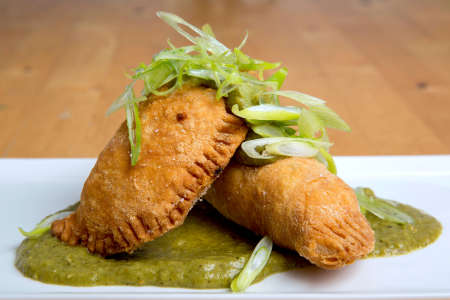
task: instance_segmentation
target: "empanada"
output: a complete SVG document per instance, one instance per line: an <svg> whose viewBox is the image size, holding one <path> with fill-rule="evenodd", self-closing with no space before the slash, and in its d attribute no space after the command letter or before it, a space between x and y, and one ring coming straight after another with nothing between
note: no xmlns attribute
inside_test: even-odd
<svg viewBox="0 0 450 300"><path fill-rule="evenodd" d="M365 256L374 249L374 234L365 217L361 214L355 194L351 188L338 177L329 172L324 165L312 158L301 158L291 157L260 167L251 167L232 162L215 182L204 197L209 202L221 213L226 217L258 234L270 236L276 244L295 250L301 255L317 266L328 269L335 269L351 263L357 259Z"/></svg>
<svg viewBox="0 0 450 300"><path fill-rule="evenodd" d="M52 233L63 241L73 245L80 243L91 251L105 256L120 252L133 252L140 244L154 239L175 227L181 225L194 204L226 166L237 148L246 136L247 128L240 119L227 112L223 99L216 100L216 91L204 87L187 86L164 97L153 96L147 101L141 102L139 106L142 130L142 140L141 153L137 165L132 167L130 161L130 145L125 121L102 152L84 185L81 196L81 203L75 213L62 220L56 221L52 224Z"/></svg>

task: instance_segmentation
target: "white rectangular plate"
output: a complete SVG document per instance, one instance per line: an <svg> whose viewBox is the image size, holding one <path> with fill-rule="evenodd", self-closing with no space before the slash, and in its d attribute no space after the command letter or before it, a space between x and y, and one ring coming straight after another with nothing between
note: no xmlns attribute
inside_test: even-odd
<svg viewBox="0 0 450 300"><path fill-rule="evenodd" d="M368 186L373 188L379 196L409 204L424 210L439 219L443 225L443 232L438 241L426 248L404 256L361 260L352 265L336 271L327 271L312 267L274 275L261 282L250 287L245 294L232 294L225 290L196 290L152 287L132 287L112 286L81 288L45 284L23 277L14 267L15 250L22 239L16 227L31 228L43 217L78 200L83 183L95 161L91 159L0 159L0 226L2 234L0 241L0 299L230 299L413 299L450 298L450 154L440 156L412 156L340 157L336 158L340 177L353 186Z"/></svg>

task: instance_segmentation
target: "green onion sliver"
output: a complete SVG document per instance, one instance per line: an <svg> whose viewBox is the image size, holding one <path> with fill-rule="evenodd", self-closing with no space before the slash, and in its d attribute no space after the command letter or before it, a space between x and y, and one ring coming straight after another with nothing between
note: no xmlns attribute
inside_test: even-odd
<svg viewBox="0 0 450 300"><path fill-rule="evenodd" d="M79 203L79 202L76 203L66 208L57 212L46 217L38 223L35 227L35 228L30 231L25 231L21 228L20 227L18 228L22 235L23 235L28 238L33 239L39 238L41 236L49 230L52 223L56 220L64 218L72 213L78 207Z"/></svg>
<svg viewBox="0 0 450 300"><path fill-rule="evenodd" d="M35 239L40 237L41 236L49 230L52 223L56 220L64 218L72 213L72 211L61 211L54 214L50 215L45 218L40 222L30 231L24 231L20 226L18 229L21 233L24 236L31 239Z"/></svg>
<svg viewBox="0 0 450 300"><path fill-rule="evenodd" d="M241 50L249 34L246 34L241 44L232 50L216 39L211 26L205 25L200 29L173 14L159 11L157 15L180 34L193 44L178 48L168 41L169 47L154 56L150 64L141 64L133 70L132 81L108 110L108 115L123 107L126 111L128 132L130 143L131 166L137 165L141 149L142 130L139 117L138 102L151 101L150 95L162 96L169 94L189 80L196 84L204 84L216 90L216 99L225 98L235 115L245 119L255 132L264 138L275 137L297 137L327 141L326 128L349 130L348 125L333 111L325 105L325 101L296 91L280 90L287 75L287 68L279 68L280 63L272 63L252 58ZM279 96L295 100L309 109L279 105ZM137 81L143 81L144 87L139 96L134 95L134 86ZM274 69L273 74L265 80L264 71ZM313 147L328 149L331 144L325 146L311 143ZM262 155L263 159L274 156L267 154ZM258 162L268 163L271 159L267 160ZM265 151L258 151L260 156Z"/></svg>
<svg viewBox="0 0 450 300"><path fill-rule="evenodd" d="M336 175L337 174L337 170L336 165L332 156L324 148L320 148L319 151L321 158L323 158L323 159L327 166L328 170L332 173ZM321 160L320 158L319 160Z"/></svg>
<svg viewBox="0 0 450 300"><path fill-rule="evenodd" d="M280 106L268 104L263 104L259 105L251 106L240 111L236 103L232 108L232 113L244 119L263 120L270 120L279 121L294 120L298 119L301 113L301 109L297 107L292 107Z"/></svg>
<svg viewBox="0 0 450 300"><path fill-rule="evenodd" d="M257 276L263 269L269 260L273 245L272 241L269 237L265 236L261 240L257 245L252 253L252 254L242 270L233 280L231 284L231 290L234 292L241 292L248 288Z"/></svg>
<svg viewBox="0 0 450 300"><path fill-rule="evenodd" d="M318 105L316 106L312 106L310 107L310 111L314 113L323 123L324 127L337 129L340 130L346 131L350 131L350 127L338 114L328 107L324 105Z"/></svg>
<svg viewBox="0 0 450 300"><path fill-rule="evenodd" d="M106 114L109 115L128 104L133 103L135 103L147 100L147 98L143 96L141 97L137 97L137 98L134 96L133 87L136 81L137 80L133 80L125 89L124 93L117 98L114 102L108 109Z"/></svg>
<svg viewBox="0 0 450 300"><path fill-rule="evenodd" d="M308 143L293 140L291 141L284 141L271 144L267 145L265 149L269 154L283 156L309 157L313 157L316 156L319 150L315 148Z"/></svg>
<svg viewBox="0 0 450 300"><path fill-rule="evenodd" d="M251 126L253 132L263 137L281 137L285 136L285 132L281 127L268 124L264 124L260 125L257 125Z"/></svg>
<svg viewBox="0 0 450 300"><path fill-rule="evenodd" d="M266 148L268 145L283 142L301 142L308 143L315 147L319 148L324 147L329 147L331 144L328 142L315 140L311 139L294 137L271 137L269 138L264 138L249 140L246 141L241 144L241 148L245 153L248 157L255 159L271 159L275 158L275 155L268 152Z"/></svg>
<svg viewBox="0 0 450 300"><path fill-rule="evenodd" d="M322 132L326 129L325 128L322 121L311 111L307 109L303 109L300 117L298 120L298 126L300 133L301 137L311 138L315 138L318 132Z"/></svg>
<svg viewBox="0 0 450 300"><path fill-rule="evenodd" d="M283 67L282 67L268 78L266 81L273 81L277 83L277 89L280 89L284 82L287 76L288 70L287 72L287 68Z"/></svg>
<svg viewBox="0 0 450 300"><path fill-rule="evenodd" d="M40 222L30 231L25 231L20 227L18 228L22 235L23 235L28 238L34 239L38 238L48 231L49 230L52 223L56 220L64 218L72 213L73 212L64 211L63 212L59 212L51 215L45 218Z"/></svg>
<svg viewBox="0 0 450 300"><path fill-rule="evenodd" d="M215 54L221 54L219 53L229 52L229 49L209 34L202 31L184 20L176 15L166 12L158 11L157 16L164 20L168 24L187 39L195 44L202 41L202 44L207 46L207 50ZM199 35L197 37L193 36L181 28L179 25L183 25L187 27Z"/></svg>
<svg viewBox="0 0 450 300"><path fill-rule="evenodd" d="M262 138L260 139L256 139L245 141L241 144L241 148L245 153L248 157L255 159L272 159L276 157L274 156L269 154L264 150L265 146L271 142L272 140L275 141L280 141L281 138Z"/></svg>
<svg viewBox="0 0 450 300"><path fill-rule="evenodd" d="M131 166L135 166L138 160L139 155L141 150L141 125L139 116L138 107L136 103L131 104L126 106L126 115L130 146L131 146L131 151L130 155L131 159Z"/></svg>
<svg viewBox="0 0 450 300"><path fill-rule="evenodd" d="M279 90L275 91L272 91L264 93L273 95L282 96L296 101L306 106L320 105L324 105L326 103L324 100L305 94L295 91L283 91Z"/></svg>
<svg viewBox="0 0 450 300"><path fill-rule="evenodd" d="M365 188L357 187L355 191L359 204L362 209L370 212L379 218L385 220L401 224L409 223L410 224L415 223L412 217L396 208L395 206L386 201L381 200L374 196L367 193Z"/></svg>

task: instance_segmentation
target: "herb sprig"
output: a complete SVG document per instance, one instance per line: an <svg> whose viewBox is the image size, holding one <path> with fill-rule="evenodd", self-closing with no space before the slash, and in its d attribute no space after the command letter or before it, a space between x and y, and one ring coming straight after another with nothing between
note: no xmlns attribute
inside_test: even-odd
<svg viewBox="0 0 450 300"><path fill-rule="evenodd" d="M208 84L217 90L216 99L224 98L234 114L244 119L254 133L252 141L262 138L283 138L282 144L278 139L274 139L276 144L256 142L246 143L241 148L244 154L251 158L245 162L259 164L266 162L272 162L274 157L279 158L285 156L314 156L326 164L330 170L335 172L334 162L328 152L330 147L326 127L349 131L350 127L332 110L326 106L325 101L296 91L288 91L280 90L288 73L286 68L280 67L280 63L272 63L252 58L241 50L248 38L247 33L239 46L231 50L216 39L210 25L204 25L201 30L173 14L159 11L156 15L193 44L177 48L168 40L169 47L154 56L151 63L138 66L131 77L132 81L126 88L124 93L112 104L107 113L108 114L125 107L131 149L130 153L132 166L137 164L141 148L141 127L138 107L138 103L147 100L150 95L166 95L179 88L188 80L196 80ZM278 97L282 96L297 101L302 107L280 106ZM145 84L140 96L135 96L133 88L138 79ZM272 70L272 75L265 79L265 72ZM188 33L187 29L196 34ZM162 90L163 85L168 88ZM311 151L312 147L317 151Z"/></svg>

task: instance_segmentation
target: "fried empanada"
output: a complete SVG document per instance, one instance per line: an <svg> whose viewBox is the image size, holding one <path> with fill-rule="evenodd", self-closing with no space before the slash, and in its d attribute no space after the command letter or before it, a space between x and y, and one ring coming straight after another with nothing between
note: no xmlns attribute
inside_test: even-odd
<svg viewBox="0 0 450 300"><path fill-rule="evenodd" d="M295 250L301 255L317 266L328 269L336 269L365 256L374 249L374 233L364 216L360 212L359 207L355 194L351 188L338 177L329 172L324 165L314 159L293 157L279 160L273 163L259 167L251 167L232 162L215 182L204 197L209 202L221 213L226 217L260 235L268 235L278 245Z"/></svg>
<svg viewBox="0 0 450 300"><path fill-rule="evenodd" d="M130 147L126 122L122 124L112 139L102 152L84 185L81 196L81 203L75 213L62 220L55 221L52 225L52 233L63 241L73 245L80 243L93 252L103 255L109 255L120 252L132 252L142 243L155 239L169 230L182 224L186 216L196 201L206 190L225 167L246 135L247 129L240 119L227 112L224 101L215 99L216 91L202 87L187 86L167 96L154 96L139 105L142 130L142 143L140 156L137 165L132 167L130 161Z"/></svg>

